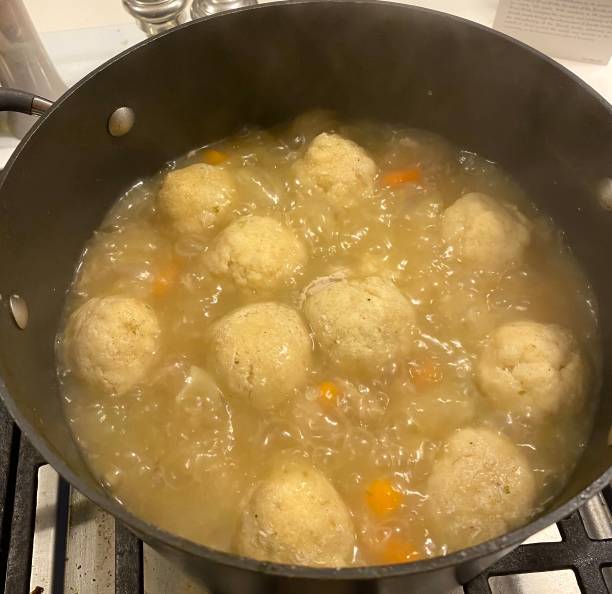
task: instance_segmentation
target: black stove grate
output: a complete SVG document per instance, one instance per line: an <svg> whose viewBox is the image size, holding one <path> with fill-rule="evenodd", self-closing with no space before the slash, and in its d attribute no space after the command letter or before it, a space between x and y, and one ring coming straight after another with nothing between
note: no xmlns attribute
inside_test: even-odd
<svg viewBox="0 0 612 594"><path fill-rule="evenodd" d="M115 594L130 594L139 593L144 591L143 578L143 549L142 544L137 537L124 526L117 521L116 527L115 542Z"/></svg>
<svg viewBox="0 0 612 594"><path fill-rule="evenodd" d="M36 587L31 591L30 580L36 506L38 470L45 462L15 425L5 409L0 404L0 583L4 584L3 592L7 594L42 593L43 589ZM562 537L560 542L543 542L521 545L464 587L465 594L492 594L490 579L499 576L568 569L574 572L582 594L601 594L608 591L602 570L612 566L612 538L599 539L590 537L579 512L575 512L557 524ZM144 592L143 543L123 526L117 523L115 531L115 594L136 594ZM50 590L56 594L64 591L64 565L68 524L69 485L60 481L57 510L52 518L44 518L44 522L54 522L56 527L53 557L62 561L54 563ZM612 501L612 492L609 486L603 493L609 507Z"/></svg>
<svg viewBox="0 0 612 594"><path fill-rule="evenodd" d="M586 594L602 594L608 591L602 570L612 566L612 540L607 539L599 540L590 538L580 515L577 510L557 524L562 537L561 542L550 542L522 545L510 553L465 586L465 594L493 594L488 579L499 576L568 569L573 571L582 592Z"/></svg>

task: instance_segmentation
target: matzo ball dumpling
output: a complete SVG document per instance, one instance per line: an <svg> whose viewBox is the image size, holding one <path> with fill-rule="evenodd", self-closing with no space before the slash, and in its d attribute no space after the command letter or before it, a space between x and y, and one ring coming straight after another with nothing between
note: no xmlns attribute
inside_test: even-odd
<svg viewBox="0 0 612 594"><path fill-rule="evenodd" d="M323 195L331 205L337 208L342 208L354 205L367 197L372 193L377 173L376 165L363 148L352 141L335 134L321 133L312 141L303 157L294 163L293 170L299 185L308 191Z"/></svg>
<svg viewBox="0 0 612 594"><path fill-rule="evenodd" d="M277 303L270 302L251 304L233 311L216 322L211 329L211 367L224 384L229 388L231 394L245 400L257 409L269 409L286 399L294 389L305 384L312 356L312 344L309 334L298 313L290 307Z"/></svg>
<svg viewBox="0 0 612 594"><path fill-rule="evenodd" d="M348 565L352 560L354 541L354 530L348 509L333 486L323 474L311 466L301 465L276 470L256 488L243 512L237 538L237 547L240 553L253 558L276 562L315 566L338 567Z"/></svg>
<svg viewBox="0 0 612 594"><path fill-rule="evenodd" d="M305 315L322 350L341 368L350 369L366 368L371 370L408 352L415 318L413 307L392 282L376 277L369 277L362 280L340 280L317 287L305 298L304 309Z"/></svg>
<svg viewBox="0 0 612 594"><path fill-rule="evenodd" d="M69 320L65 335L65 344L69 358L73 363L76 373L86 382L107 392L121 394L133 387L144 378L154 360L161 332L157 316L151 307L142 301L130 297L111 296L99 298L92 298L74 312Z"/></svg>
<svg viewBox="0 0 612 594"><path fill-rule="evenodd" d="M479 357L476 369L476 377L481 390L492 403L503 410L532 418L539 421L561 411L575 412L583 403L587 392L587 370L579 348L571 332L557 325L540 323L533 321L520 321L504 324L495 330Z"/></svg>
<svg viewBox="0 0 612 594"><path fill-rule="evenodd" d="M485 194L477 193L470 193L463 196L445 210L442 216L441 232L443 240L451 249L454 256L469 265L486 270L497 270L520 261L530 240L530 227L528 221L517 209L507 206Z"/></svg>
<svg viewBox="0 0 612 594"><path fill-rule="evenodd" d="M434 536L439 544L445 543L450 550L464 548L495 537L518 526L529 518L534 511L536 489L533 474L525 457L509 439L485 428L464 428L454 433L447 442L444 450L435 462L427 483L427 510Z"/></svg>
<svg viewBox="0 0 612 594"><path fill-rule="evenodd" d="M225 170L218 167L202 163L198 163L167 173L159 192L157 205L162 215L168 218L179 233L194 234L203 234L226 217L235 193L235 185L229 173Z"/></svg>
<svg viewBox="0 0 612 594"><path fill-rule="evenodd" d="M232 223L217 236L209 250L204 257L205 265L214 274L231 278L236 286L256 292L276 288L290 281L303 269L307 261L307 253L303 244L292 230L271 217L250 216L239 219Z"/></svg>

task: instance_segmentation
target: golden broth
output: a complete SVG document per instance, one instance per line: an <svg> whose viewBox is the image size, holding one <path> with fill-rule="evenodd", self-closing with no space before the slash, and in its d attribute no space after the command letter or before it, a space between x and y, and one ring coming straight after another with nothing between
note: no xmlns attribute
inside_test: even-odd
<svg viewBox="0 0 612 594"><path fill-rule="evenodd" d="M537 511L560 490L577 461L590 429L592 403L578 416L558 417L537 425L493 409L474 383L473 364L486 336L501 323L521 319L560 323L572 331L595 368L597 360L596 314L589 286L558 231L498 166L426 132L370 123L340 124L327 114L308 114L287 127L266 131L250 129L213 147L228 159L218 164L233 176L239 191L230 220L247 214L272 215L296 231L310 251L306 269L284 288L266 297L301 309L303 288L315 279L332 274L378 275L391 279L416 308L417 326L411 359L358 377L340 375L315 347L308 385L275 409L260 413L227 392L221 399L200 398L188 389L190 373L206 368L209 346L204 336L212 321L240 306L263 299L260 295L236 290L228 279L212 277L201 264L201 256L219 228L204 237L180 236L156 210L156 196L165 172L212 157L201 148L177 160L151 179L142 180L120 198L86 248L67 301L66 317L91 296L124 295L141 298L156 310L162 329L159 357L144 383L120 397L90 389L66 368L58 348L66 414L75 437L92 470L116 498L138 516L169 531L219 549L231 551L241 510L253 487L279 459L306 459L327 475L350 509L356 532L355 565L404 561L447 553L446 542L432 538L424 510L432 462L447 437L458 427L477 425L503 431L522 450L533 470L538 490ZM500 273L465 271L446 255L440 236L440 213L465 192L481 191L519 207L533 225L531 244L520 266ZM380 185L373 199L338 216L324 200L300 196L289 166L303 154L311 139L322 130L339 132L365 147L381 171L419 167L424 178L390 188Z"/></svg>

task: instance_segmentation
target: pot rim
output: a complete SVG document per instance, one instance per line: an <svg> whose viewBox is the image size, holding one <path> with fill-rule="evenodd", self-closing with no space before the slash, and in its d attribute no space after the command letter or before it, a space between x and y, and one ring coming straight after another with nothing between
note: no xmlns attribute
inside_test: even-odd
<svg viewBox="0 0 612 594"><path fill-rule="evenodd" d="M578 494L561 506L551 510L524 526L474 546L442 556L401 564L330 568L304 566L261 561L208 547L166 531L138 517L116 501L88 487L45 442L38 432L20 411L0 375L0 397L21 430L48 463L67 481L97 505L121 521L138 534L176 550L227 566L277 576L318 580L366 580L431 572L454 566L515 547L534 534L551 524L557 522L577 509L612 481L612 466ZM281 10L286 6L303 4L320 6L332 3L346 6L367 5L393 7L399 10L433 14L440 18L460 23L465 27L480 31L519 47L560 71L598 101L612 115L612 105L579 77L551 58L520 41L493 29L467 19L439 11L385 0L285 0L280 2L261 4L204 17L181 25L140 42L108 60L68 89L33 126L19 144L8 161L0 181L0 192L11 169L23 149L44 123L66 100L100 73L133 52L138 51L166 36L180 34L181 30L212 19L229 18L234 14L256 10Z"/></svg>

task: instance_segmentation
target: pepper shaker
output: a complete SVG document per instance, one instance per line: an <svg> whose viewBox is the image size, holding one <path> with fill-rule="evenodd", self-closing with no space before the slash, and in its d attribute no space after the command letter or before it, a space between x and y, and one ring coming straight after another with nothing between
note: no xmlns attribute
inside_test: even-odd
<svg viewBox="0 0 612 594"><path fill-rule="evenodd" d="M125 8L138 22L143 31L148 35L152 35L171 28L188 20L188 0L123 0L123 4Z"/></svg>

